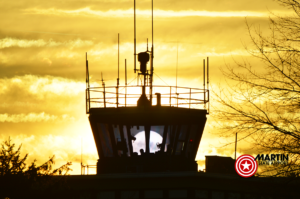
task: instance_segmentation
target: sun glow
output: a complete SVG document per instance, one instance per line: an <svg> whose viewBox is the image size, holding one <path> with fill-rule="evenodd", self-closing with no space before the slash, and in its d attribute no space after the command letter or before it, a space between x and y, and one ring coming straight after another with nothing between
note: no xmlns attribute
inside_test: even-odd
<svg viewBox="0 0 300 199"><path fill-rule="evenodd" d="M132 142L133 147L133 151L138 153L139 155L141 154L140 151L142 148L145 152L145 131L141 131L135 136L136 138L136 140ZM159 147L158 149L157 144L162 142L162 137L157 133L153 131L150 131L150 153L153 153L159 150Z"/></svg>

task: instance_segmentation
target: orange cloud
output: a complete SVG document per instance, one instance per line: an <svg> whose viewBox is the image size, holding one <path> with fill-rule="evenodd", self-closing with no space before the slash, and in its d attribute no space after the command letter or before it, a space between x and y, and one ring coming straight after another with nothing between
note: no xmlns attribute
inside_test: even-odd
<svg viewBox="0 0 300 199"><path fill-rule="evenodd" d="M90 17L113 18L119 18L128 17L132 18L133 13L133 9L124 10L118 9L120 10L111 10L105 11L97 10L93 10L89 7L73 10L65 10L53 8L48 9L32 8L26 9L22 11L26 14L49 15L65 16ZM196 17L194 16L202 17L247 17L245 16L254 17L268 17L270 13L266 12L246 11L218 11L196 10L184 10L180 11L166 10L155 9L154 12L154 17ZM144 10L136 9L136 13L139 17L146 18L150 18L151 14L151 10Z"/></svg>

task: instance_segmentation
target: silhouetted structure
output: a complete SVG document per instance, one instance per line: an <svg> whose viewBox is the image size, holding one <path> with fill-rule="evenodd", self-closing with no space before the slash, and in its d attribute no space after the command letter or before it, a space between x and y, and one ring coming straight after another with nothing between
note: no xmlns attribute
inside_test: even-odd
<svg viewBox="0 0 300 199"><path fill-rule="evenodd" d="M237 175L237 174L235 170L235 160L230 157L216 156L205 156L205 169L207 173L211 173L228 174L232 174Z"/></svg>
<svg viewBox="0 0 300 199"><path fill-rule="evenodd" d="M144 52L143 57L138 59L142 62L140 75L144 75L144 85L130 86L105 87L97 88L88 86L86 90L86 105L89 118L99 156L97 173L136 172L171 171L197 171L197 166L195 159L205 124L207 111L205 108L199 110L199 105L205 105L209 101L207 89L197 89L182 87L152 86L147 80L152 74L146 73L144 68L148 58ZM158 133L162 138L161 142L157 143L158 151L150 151L150 137L152 133ZM145 134L145 143L144 147L138 149L134 149L134 141L139 133ZM162 91L156 94L156 105L153 104L153 97L151 93L146 94L146 90L151 91L151 90ZM140 149L144 149L144 153L138 154ZM137 94L138 90L142 90L142 94ZM89 79L87 71L87 81ZM177 89L177 93L172 91ZM127 92L120 92L124 90Z"/></svg>
<svg viewBox="0 0 300 199"><path fill-rule="evenodd" d="M209 113L206 107L209 102L208 77L208 62L207 65L207 74L205 74L205 59L203 65L204 89L197 88L179 87L153 85L153 76L154 72L153 61L153 54L154 50L153 41L153 28L152 31L152 44L151 51L148 50L148 44L145 52L136 53L136 49L134 47L134 72L137 73L137 81L142 80L142 85L131 86L127 85L127 71L125 72L126 80L125 86L119 86L119 64L118 71L117 85L112 87L106 87L104 83L102 87L91 87L89 81L89 75L88 62L86 59L86 111L89 115L89 119L98 152L99 158L97 165L97 173L153 172L162 171L197 171L197 165L195 158L200 142L206 121L206 115ZM156 133L160 135L162 140L155 144L157 148L155 151L150 145L151 137ZM142 134L145 136L144 146L137 148L134 146L136 137ZM136 54L140 63L140 68L136 69ZM207 89L206 87L205 76L207 76ZM136 38L134 38L134 46L136 46ZM147 65L150 60L150 65L147 69Z"/></svg>

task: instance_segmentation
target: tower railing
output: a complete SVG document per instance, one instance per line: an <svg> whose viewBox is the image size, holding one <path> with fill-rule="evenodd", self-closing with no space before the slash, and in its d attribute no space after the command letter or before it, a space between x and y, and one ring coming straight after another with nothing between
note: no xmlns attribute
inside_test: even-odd
<svg viewBox="0 0 300 199"><path fill-rule="evenodd" d="M86 112L89 113L91 108L107 108L130 107L137 107L137 102L141 95L143 86L110 86L108 87L90 87L86 89ZM160 93L160 106L178 107L182 108L197 109L208 109L207 104L209 108L209 90L207 89L191 88L187 87L165 86L153 85L153 94ZM152 106L157 106L157 95L153 95ZM149 93L150 86L146 86L146 92L144 93ZM148 100L151 96L146 94Z"/></svg>

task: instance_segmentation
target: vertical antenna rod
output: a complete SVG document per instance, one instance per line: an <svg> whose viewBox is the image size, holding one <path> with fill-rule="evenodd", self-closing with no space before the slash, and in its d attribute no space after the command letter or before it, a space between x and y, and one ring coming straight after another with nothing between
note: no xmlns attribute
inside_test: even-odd
<svg viewBox="0 0 300 199"><path fill-rule="evenodd" d="M205 59L203 59L203 86L204 92L203 90L204 94L204 108L206 105L206 99L205 84Z"/></svg>
<svg viewBox="0 0 300 199"><path fill-rule="evenodd" d="M82 174L82 166L83 168L82 159L82 137L81 140L81 176Z"/></svg>
<svg viewBox="0 0 300 199"><path fill-rule="evenodd" d="M103 96L104 108L106 108L106 104L105 91L105 82L104 81L102 71L101 74L102 82L103 92Z"/></svg>
<svg viewBox="0 0 300 199"><path fill-rule="evenodd" d="M153 48L153 0L152 0L152 48ZM153 57L153 54L152 54L152 57ZM152 52L153 53L153 52Z"/></svg>
<svg viewBox="0 0 300 199"><path fill-rule="evenodd" d="M126 58L125 60L125 106L126 108L127 100L127 69Z"/></svg>
<svg viewBox="0 0 300 199"><path fill-rule="evenodd" d="M87 51L86 54L86 87L89 88L90 87L89 82L89 73L88 64L87 55Z"/></svg>
<svg viewBox="0 0 300 199"><path fill-rule="evenodd" d="M179 95L177 91L177 86L178 72L178 39L177 42L177 56L176 69L176 92L177 104L177 108L178 106L178 95Z"/></svg>
<svg viewBox="0 0 300 199"><path fill-rule="evenodd" d="M205 90L205 59L203 59L203 84Z"/></svg>
<svg viewBox="0 0 300 199"><path fill-rule="evenodd" d="M176 70L176 94L177 92L177 84L178 70L178 39L177 41L177 57Z"/></svg>
<svg viewBox="0 0 300 199"><path fill-rule="evenodd" d="M236 157L237 143L237 134L236 132L235 143L235 159L236 161Z"/></svg>
<svg viewBox="0 0 300 199"><path fill-rule="evenodd" d="M126 58L125 61L125 84L127 87L127 67Z"/></svg>
<svg viewBox="0 0 300 199"><path fill-rule="evenodd" d="M207 57L207 90L209 90L209 57Z"/></svg>
<svg viewBox="0 0 300 199"><path fill-rule="evenodd" d="M119 86L119 32L118 35L118 73L117 86Z"/></svg>
<svg viewBox="0 0 300 199"><path fill-rule="evenodd" d="M153 0L152 1L152 49L153 47L153 42L154 44L153 37ZM153 51L152 53L152 58L153 56Z"/></svg>
<svg viewBox="0 0 300 199"><path fill-rule="evenodd" d="M134 73L136 73L136 0L134 0Z"/></svg>
<svg viewBox="0 0 300 199"><path fill-rule="evenodd" d="M209 90L209 57L207 57L207 86L208 100L208 114L209 112L210 107L209 96L210 96L209 93L210 95Z"/></svg>
<svg viewBox="0 0 300 199"><path fill-rule="evenodd" d="M153 78L153 70L154 72L153 64L154 52L154 48L153 44L154 46L153 33L153 0L152 1L152 41L151 56L151 65L150 80L150 103L152 106L152 96L153 88L152 90Z"/></svg>
<svg viewBox="0 0 300 199"><path fill-rule="evenodd" d="M89 78L89 73L88 64L87 55L87 51L86 53L86 113L89 113L90 105L90 94L89 87L90 89Z"/></svg>
<svg viewBox="0 0 300 199"><path fill-rule="evenodd" d="M116 102L117 107L118 109L119 101L119 32L118 35L118 76L117 80L116 95L116 99L117 97Z"/></svg>

